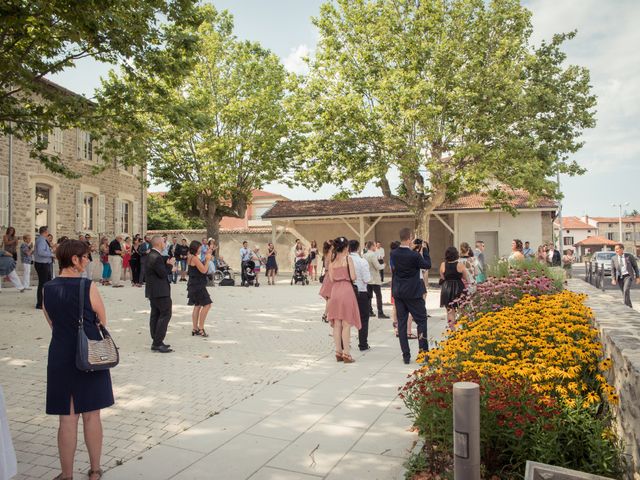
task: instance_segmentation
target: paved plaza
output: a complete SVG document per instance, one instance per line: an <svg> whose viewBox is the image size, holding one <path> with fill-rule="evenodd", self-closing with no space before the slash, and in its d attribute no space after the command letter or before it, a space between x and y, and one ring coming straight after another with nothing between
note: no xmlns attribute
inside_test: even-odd
<svg viewBox="0 0 640 480"><path fill-rule="evenodd" d="M335 362L329 327L320 321L325 303L316 295L320 286L290 286L283 277L278 285L257 288L217 287L210 289L214 302L207 326L210 338L191 337L191 307L187 307L185 283L173 287L174 312L166 340L176 351L170 354L151 353L148 326L149 307L142 289L99 287L106 303L110 329L120 348L121 364L112 371L116 405L103 411L104 438L103 463L109 480L136 478L171 479L220 478L238 479L369 478L402 478L402 464L417 437L408 431L411 423L395 392L415 365L404 366L390 320L371 319L370 352L358 353L354 329L355 364L345 365ZM57 417L44 415L46 360L50 331L41 313L33 310L35 291L22 293L6 288L0 296L3 331L0 341L0 382L4 389L10 426L19 464L18 479L52 478L60 471L56 445ZM427 298L432 316L429 333L436 340L444 329L444 312L436 308L438 292L434 291ZM75 475L86 472L89 466L83 442L79 441ZM417 342L412 340L413 353L417 353ZM389 289L383 289L384 298L389 299Z"/></svg>

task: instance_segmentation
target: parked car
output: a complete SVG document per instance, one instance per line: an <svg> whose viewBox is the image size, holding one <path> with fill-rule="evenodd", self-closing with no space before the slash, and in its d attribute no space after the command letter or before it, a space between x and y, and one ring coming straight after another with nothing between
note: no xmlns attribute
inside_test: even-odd
<svg viewBox="0 0 640 480"><path fill-rule="evenodd" d="M595 262L599 269L604 268L605 275L610 276L611 274L611 259L615 256L615 252L611 251L601 251L594 254L593 261Z"/></svg>

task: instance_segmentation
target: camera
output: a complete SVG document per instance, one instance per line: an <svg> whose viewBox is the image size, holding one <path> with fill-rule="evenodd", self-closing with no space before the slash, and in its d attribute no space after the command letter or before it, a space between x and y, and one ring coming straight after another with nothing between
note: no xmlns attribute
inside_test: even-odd
<svg viewBox="0 0 640 480"><path fill-rule="evenodd" d="M413 250L416 251L420 251L423 247L423 240L419 238L415 238L413 242Z"/></svg>

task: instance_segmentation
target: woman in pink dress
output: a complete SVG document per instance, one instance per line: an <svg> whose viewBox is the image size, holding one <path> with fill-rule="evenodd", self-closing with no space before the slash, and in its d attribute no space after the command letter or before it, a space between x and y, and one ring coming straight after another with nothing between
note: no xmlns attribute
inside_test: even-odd
<svg viewBox="0 0 640 480"><path fill-rule="evenodd" d="M327 302L331 294L332 284L331 280L328 274L329 269L329 265L332 253L333 244L333 240L329 240L324 242L323 247L323 254L322 258L323 270L321 276L323 277L319 294ZM326 324L327 320L327 304L325 302L325 310L322 319Z"/></svg>
<svg viewBox="0 0 640 480"><path fill-rule="evenodd" d="M361 326L359 311L353 285L356 278L355 267L352 259L348 254L348 240L344 237L340 237L334 240L334 250L331 262L329 266L329 277L331 278L332 286L327 309L327 317L333 329L333 336L336 348L336 360L353 364L354 360L350 354L350 335L351 327L354 326L359 330Z"/></svg>

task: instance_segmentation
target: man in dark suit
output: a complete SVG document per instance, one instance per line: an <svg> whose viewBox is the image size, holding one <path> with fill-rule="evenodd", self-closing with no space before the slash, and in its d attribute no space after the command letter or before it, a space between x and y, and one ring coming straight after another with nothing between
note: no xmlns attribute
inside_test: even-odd
<svg viewBox="0 0 640 480"><path fill-rule="evenodd" d="M409 364L411 359L407 331L407 324L409 312L417 326L419 340L419 351L428 351L427 326L427 315L424 295L426 291L424 282L421 273L421 269L427 270L431 268L431 261L428 247L421 242L413 243L414 237L412 230L404 227L400 232L400 246L391 252L391 262L394 266L392 281L392 294L394 299L397 316L399 340L402 352L404 363Z"/></svg>
<svg viewBox="0 0 640 480"><path fill-rule="evenodd" d="M623 296L625 305L632 307L630 295L630 290L633 282L640 283L640 274L636 259L631 255L624 252L624 245L620 243L615 246L615 251L616 255L611 259L611 269L612 285L618 284Z"/></svg>
<svg viewBox="0 0 640 480"><path fill-rule="evenodd" d="M167 264L173 265L176 259L172 258L165 260L161 254L165 246L165 240L159 236L154 236L151 240L151 244L152 248L147 256L146 267L146 275L145 296L149 299L151 308L150 321L150 331L153 342L151 348L151 350L163 353L173 352L170 346L163 343L172 313L171 289L167 273Z"/></svg>

